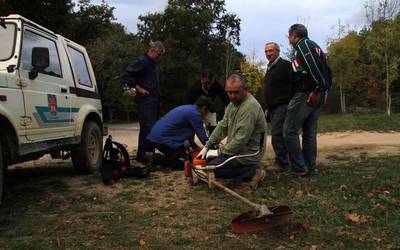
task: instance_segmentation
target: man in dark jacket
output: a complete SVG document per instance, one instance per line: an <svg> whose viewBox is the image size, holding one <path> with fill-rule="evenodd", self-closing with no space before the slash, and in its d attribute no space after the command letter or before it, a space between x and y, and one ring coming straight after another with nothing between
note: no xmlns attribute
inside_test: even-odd
<svg viewBox="0 0 400 250"><path fill-rule="evenodd" d="M224 88L215 79L215 77L211 71L207 69L202 72L200 78L189 90L187 98L187 103L191 103L191 104L195 103L197 99L201 96L206 96L212 99L213 104L213 108L208 114L205 118L205 123L209 130L210 134L217 125L217 120L216 105L215 101L218 96L226 107L229 103L229 99L226 93ZM217 115L221 119L223 115L223 111Z"/></svg>
<svg viewBox="0 0 400 250"><path fill-rule="evenodd" d="M300 176L308 175L314 173L317 154L317 124L321 105L325 99L326 91L329 87L323 75L323 64L327 62L325 55L319 46L314 42L308 38L308 32L305 26L301 24L294 24L289 29L289 41L294 49L294 55L292 65L294 72L293 85L294 91L294 95L288 105L287 113L284 125L284 137L290 160L293 173ZM299 134L299 129L302 129L302 145L300 145Z"/></svg>
<svg viewBox="0 0 400 250"><path fill-rule="evenodd" d="M281 58L280 56L280 48L278 44L274 42L270 42L265 44L265 54L269 62L267 68L264 79L264 98L265 108L267 112L267 122L271 122L271 141L275 154L275 159L274 164L266 168L268 171L283 171L288 165L288 156L283 136L283 126L289 101L291 96L291 78L292 70L290 62Z"/></svg>
<svg viewBox="0 0 400 250"><path fill-rule="evenodd" d="M131 88L128 92L129 95L136 95L136 99L137 103L140 129L138 141L138 147L136 160L145 164L146 158L146 152L154 152L154 147L146 138L158 118L159 100L160 91L159 90L159 76L156 65L161 55L165 53L165 49L163 45L160 41L151 42L147 52L139 56L128 65L123 74L123 81Z"/></svg>

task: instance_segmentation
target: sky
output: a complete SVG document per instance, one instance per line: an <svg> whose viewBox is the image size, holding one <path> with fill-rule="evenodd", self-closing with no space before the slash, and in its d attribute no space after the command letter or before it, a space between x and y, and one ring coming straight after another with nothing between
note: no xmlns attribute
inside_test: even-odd
<svg viewBox="0 0 400 250"><path fill-rule="evenodd" d="M280 45L283 52L289 50L289 44L287 38L287 32L289 27L295 23L301 23L307 26L310 38L318 44L326 51L327 40L338 37L338 23L345 25L350 29L360 30L366 22L364 4L366 0L252 0L225 0L225 7L227 12L235 14L241 19L241 29L240 36L241 44L237 49L249 57L255 56L255 60L262 60L266 62L264 54L264 46L266 42L274 41ZM109 5L115 7L114 14L118 21L122 24L132 33L137 33L138 16L156 12L162 12L167 5L167 0L105 0ZM99 0L91 1L96 4L102 2Z"/></svg>

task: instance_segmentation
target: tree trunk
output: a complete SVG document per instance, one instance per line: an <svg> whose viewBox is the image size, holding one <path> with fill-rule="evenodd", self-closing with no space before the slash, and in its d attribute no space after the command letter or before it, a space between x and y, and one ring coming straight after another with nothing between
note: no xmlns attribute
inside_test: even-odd
<svg viewBox="0 0 400 250"><path fill-rule="evenodd" d="M385 59L386 77L386 107L387 115L390 116L391 114L391 100L389 90L390 83L389 80L389 64L388 60L387 47L385 49Z"/></svg>
<svg viewBox="0 0 400 250"><path fill-rule="evenodd" d="M128 111L126 113L127 121L129 124L130 120L130 112Z"/></svg>
<svg viewBox="0 0 400 250"><path fill-rule="evenodd" d="M340 98L341 111L343 114L346 113L346 109L345 96L343 92L342 84L339 84Z"/></svg>

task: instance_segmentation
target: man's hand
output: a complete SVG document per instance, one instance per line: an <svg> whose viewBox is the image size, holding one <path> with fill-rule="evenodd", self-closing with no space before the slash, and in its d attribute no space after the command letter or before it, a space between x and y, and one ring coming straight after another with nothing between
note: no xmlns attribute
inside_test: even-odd
<svg viewBox="0 0 400 250"><path fill-rule="evenodd" d="M126 90L126 94L129 96L135 96L136 94L136 89L134 88L128 88L130 89Z"/></svg>
<svg viewBox="0 0 400 250"><path fill-rule="evenodd" d="M206 147L203 147L203 148L196 157L196 158L205 159L208 151L210 150Z"/></svg>
<svg viewBox="0 0 400 250"><path fill-rule="evenodd" d="M218 149L214 149L216 150L208 150L206 157L207 159L210 158L215 158L219 156L219 154Z"/></svg>
<svg viewBox="0 0 400 250"><path fill-rule="evenodd" d="M147 90L143 88L138 85L136 85L136 91L138 95L143 96L147 96L149 95L149 91L147 91Z"/></svg>

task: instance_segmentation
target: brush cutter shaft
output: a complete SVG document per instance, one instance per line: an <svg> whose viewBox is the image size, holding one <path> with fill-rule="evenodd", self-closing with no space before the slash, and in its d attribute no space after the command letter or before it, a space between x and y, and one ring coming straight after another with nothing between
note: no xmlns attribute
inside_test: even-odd
<svg viewBox="0 0 400 250"><path fill-rule="evenodd" d="M213 179L213 184L224 191L225 192L238 199L245 203L254 209L263 214L272 214L272 212L268 210L269 209L265 206L259 205L261 204L254 203L242 196L230 189L226 187L220 183L214 180Z"/></svg>

